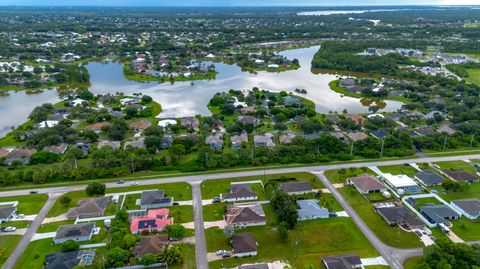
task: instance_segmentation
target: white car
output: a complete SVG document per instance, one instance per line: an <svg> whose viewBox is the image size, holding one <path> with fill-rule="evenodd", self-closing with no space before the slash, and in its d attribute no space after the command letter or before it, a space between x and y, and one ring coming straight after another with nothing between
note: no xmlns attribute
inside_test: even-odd
<svg viewBox="0 0 480 269"><path fill-rule="evenodd" d="M135 186L139 184L138 181L134 181L130 183L131 186Z"/></svg>
<svg viewBox="0 0 480 269"><path fill-rule="evenodd" d="M223 254L227 254L227 251L225 250L219 250L215 252L217 253L216 254L220 256L225 255Z"/></svg>
<svg viewBox="0 0 480 269"><path fill-rule="evenodd" d="M2 230L5 232L14 232L16 229L16 227L7 227Z"/></svg>

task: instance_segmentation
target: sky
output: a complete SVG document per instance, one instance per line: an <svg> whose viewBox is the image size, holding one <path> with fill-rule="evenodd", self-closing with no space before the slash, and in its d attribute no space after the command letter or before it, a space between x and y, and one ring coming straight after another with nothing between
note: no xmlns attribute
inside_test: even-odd
<svg viewBox="0 0 480 269"><path fill-rule="evenodd" d="M336 6L389 5L480 5L480 0L428 0L424 1L420 0L370 0L368 1L362 0L275 0L187 0L99 0L12 0L0 0L0 5L31 6L210 6L299 6Z"/></svg>

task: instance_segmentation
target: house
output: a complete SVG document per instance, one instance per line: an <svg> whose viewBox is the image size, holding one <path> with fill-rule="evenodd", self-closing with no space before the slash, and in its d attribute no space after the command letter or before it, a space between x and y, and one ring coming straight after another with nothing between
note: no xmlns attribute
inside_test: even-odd
<svg viewBox="0 0 480 269"><path fill-rule="evenodd" d="M145 119L141 119L141 120L136 121L130 124L129 126L130 128L135 130L135 132L141 132L143 131L152 125L153 124L149 121Z"/></svg>
<svg viewBox="0 0 480 269"><path fill-rule="evenodd" d="M396 192L400 194L409 193L419 193L423 191L413 179L406 175L393 175L389 173L385 173L380 175L380 178L384 181L391 187L396 190Z"/></svg>
<svg viewBox="0 0 480 269"><path fill-rule="evenodd" d="M43 121L39 123L38 123L37 127L41 129L45 128L49 128L57 126L59 123L59 121L51 120L47 120Z"/></svg>
<svg viewBox="0 0 480 269"><path fill-rule="evenodd" d="M379 180L374 176L370 174L363 174L356 177L353 177L349 179L348 180L349 183L354 185L357 190L362 194L376 193L383 192L387 191L387 187Z"/></svg>
<svg viewBox="0 0 480 269"><path fill-rule="evenodd" d="M329 134L334 137L342 141L345 141L346 140L345 133L344 133L341 131L333 131L335 132L330 132Z"/></svg>
<svg viewBox="0 0 480 269"><path fill-rule="evenodd" d="M431 204L427 204L427 205L420 207L420 211L430 223L434 224L447 223L448 221L455 220L459 219L461 216L460 214L448 206L444 204L440 205Z"/></svg>
<svg viewBox="0 0 480 269"><path fill-rule="evenodd" d="M279 137L279 142L282 144L291 144L295 138L296 136L295 134L291 133L286 133L288 134L284 134Z"/></svg>
<svg viewBox="0 0 480 269"><path fill-rule="evenodd" d="M430 136L435 135L435 131L429 127L420 127L416 129L415 128L414 132L416 135L421 136Z"/></svg>
<svg viewBox="0 0 480 269"><path fill-rule="evenodd" d="M71 101L68 103L72 106L83 106L83 105L88 103L88 101L81 99L77 98L77 99Z"/></svg>
<svg viewBox="0 0 480 269"><path fill-rule="evenodd" d="M227 208L227 212L225 217L227 224L239 228L250 226L257 226L266 225L266 217L261 204L245 204L241 205L229 205Z"/></svg>
<svg viewBox="0 0 480 269"><path fill-rule="evenodd" d="M456 130L453 129L449 126L445 124L443 125L437 129L437 132L440 133L447 133L448 135L452 135L456 133Z"/></svg>
<svg viewBox="0 0 480 269"><path fill-rule="evenodd" d="M12 207L0 207L0 224L6 222L10 221L14 216L15 213L17 209L15 206L10 206Z"/></svg>
<svg viewBox="0 0 480 269"><path fill-rule="evenodd" d="M197 118L193 117L186 117L181 119L181 126L185 128L189 128L197 130L198 128L199 130L199 120Z"/></svg>
<svg viewBox="0 0 480 269"><path fill-rule="evenodd" d="M367 138L368 136L364 133L357 131L353 132L347 132L347 137L354 141L359 141Z"/></svg>
<svg viewBox="0 0 480 269"><path fill-rule="evenodd" d="M348 114L344 116L346 117L345 118L356 123L356 124L361 125L365 122L365 117L364 119L361 115L355 114Z"/></svg>
<svg viewBox="0 0 480 269"><path fill-rule="evenodd" d="M453 180L459 181L462 182L468 182L472 183L473 182L478 181L478 178L474 175L467 172L463 170L455 170L449 169L445 169L441 171L448 177Z"/></svg>
<svg viewBox="0 0 480 269"><path fill-rule="evenodd" d="M329 216L329 209L325 208L319 206L319 201L315 199L311 199L307 200L296 200L298 216L298 220L308 220L315 219L328 218Z"/></svg>
<svg viewBox="0 0 480 269"><path fill-rule="evenodd" d="M239 135L235 135L231 137L231 148L234 149L239 149L242 147L243 143L248 143L248 135L247 133L243 133Z"/></svg>
<svg viewBox="0 0 480 269"><path fill-rule="evenodd" d="M82 156L84 156L88 155L90 149L90 145L85 143L80 142L75 144L75 147L81 150L82 152Z"/></svg>
<svg viewBox="0 0 480 269"><path fill-rule="evenodd" d="M334 256L326 256L322 257L322 261L326 269L356 269L363 268L361 260L359 256L358 255L350 254L346 254L348 255Z"/></svg>
<svg viewBox="0 0 480 269"><path fill-rule="evenodd" d="M251 233L237 233L233 235L232 240L232 250L233 256L237 258L242 257L247 257L256 256L258 251L258 246L253 234Z"/></svg>
<svg viewBox="0 0 480 269"><path fill-rule="evenodd" d="M263 135L255 135L254 138L254 143L256 147L268 147L272 148L275 147L275 144L273 140L273 135L271 134L267 134Z"/></svg>
<svg viewBox="0 0 480 269"><path fill-rule="evenodd" d="M109 113L112 117L117 118L122 118L126 115L123 112L119 111L112 111Z"/></svg>
<svg viewBox="0 0 480 269"><path fill-rule="evenodd" d="M165 135L161 140L160 144L160 148L162 149L166 149L172 146L173 142L173 137L170 135Z"/></svg>
<svg viewBox="0 0 480 269"><path fill-rule="evenodd" d="M258 198L257 193L253 191L251 185L249 184L232 184L230 187L230 193L225 193L220 195L222 201L225 202L231 202L249 200L257 200Z"/></svg>
<svg viewBox="0 0 480 269"><path fill-rule="evenodd" d="M120 104L123 106L130 104L133 104L138 103L142 100L139 98L133 98L127 97L125 98L124 98L120 100Z"/></svg>
<svg viewBox="0 0 480 269"><path fill-rule="evenodd" d="M424 170L415 174L414 175L414 179L415 179L425 186L439 186L444 180L444 178L433 170Z"/></svg>
<svg viewBox="0 0 480 269"><path fill-rule="evenodd" d="M102 132L102 129L107 127L111 125L109 122L99 122L92 124L84 128L87 130L94 131L92 132L98 133Z"/></svg>
<svg viewBox="0 0 480 269"><path fill-rule="evenodd" d="M96 254L96 250L78 250L74 251L62 252L48 254L45 257L45 269L72 269L78 265L82 265L87 266L92 265Z"/></svg>
<svg viewBox="0 0 480 269"><path fill-rule="evenodd" d="M6 148L0 148L0 158L2 158L6 157L11 150Z"/></svg>
<svg viewBox="0 0 480 269"><path fill-rule="evenodd" d="M381 140L383 139L389 135L389 133L381 129L379 129L377 130L371 131L370 134L371 135L376 138L376 139Z"/></svg>
<svg viewBox="0 0 480 269"><path fill-rule="evenodd" d="M5 159L4 164L8 165L12 165L12 163L17 162L21 163L22 164L26 164L30 161L30 157L37 151L35 149L19 148L15 148L6 155Z"/></svg>
<svg viewBox="0 0 480 269"><path fill-rule="evenodd" d="M453 208L469 219L474 220L479 218L480 216L480 199L476 198L471 198L473 199L464 199L454 200L450 203Z"/></svg>
<svg viewBox="0 0 480 269"><path fill-rule="evenodd" d="M165 208L160 209L152 209L148 210L147 215L140 217L134 217L131 219L130 230L132 234L138 234L144 232L160 232L164 230L166 226L173 224L173 219L169 218L169 209Z"/></svg>
<svg viewBox="0 0 480 269"><path fill-rule="evenodd" d="M81 199L78 203L76 208L70 208L66 214L67 219L71 220L79 218L83 218L96 217L103 216L106 210L111 199L111 197L107 196L105 197L91 198Z"/></svg>
<svg viewBox="0 0 480 269"><path fill-rule="evenodd" d="M146 147L144 143L144 138L142 137L136 140L132 141L126 141L124 144L124 149L128 149L129 147L136 148L144 148Z"/></svg>
<svg viewBox="0 0 480 269"><path fill-rule="evenodd" d="M173 198L171 197L165 196L165 192L162 190L154 190L150 191L143 191L142 194L140 201L140 207L145 210L146 209L154 208L167 207L172 206L173 202Z"/></svg>
<svg viewBox="0 0 480 269"><path fill-rule="evenodd" d="M105 140L101 140L103 141L99 141L97 148L100 149L101 149L107 146L112 148L112 149L116 150L120 149L121 143L120 141L115 141Z"/></svg>
<svg viewBox="0 0 480 269"><path fill-rule="evenodd" d="M243 124L251 124L255 126L259 124L260 122L260 120L253 116L245 115L241 115L236 118L237 121Z"/></svg>
<svg viewBox="0 0 480 269"><path fill-rule="evenodd" d="M303 101L298 97L289 95L287 96L282 97L283 102L286 107L297 107L302 105L303 103Z"/></svg>
<svg viewBox="0 0 480 269"><path fill-rule="evenodd" d="M242 107L240 110L242 114L255 113L257 112L256 108L254 107Z"/></svg>
<svg viewBox="0 0 480 269"><path fill-rule="evenodd" d="M62 225L57 229L56 234L53 240L55 244L60 244L65 242L69 240L73 240L78 242L87 241L91 240L95 227L95 223L81 223L83 224L78 224Z"/></svg>
<svg viewBox="0 0 480 269"><path fill-rule="evenodd" d="M138 245L134 247L134 255L137 259L141 259L144 255L149 253L152 254L156 254L160 252L163 248L167 246L169 242L168 237L168 235L164 234L158 234L160 235L150 236L144 236L140 237Z"/></svg>
<svg viewBox="0 0 480 269"><path fill-rule="evenodd" d="M292 182L284 183L279 186L279 189L285 192L290 195L300 195L310 193L314 191L312 187L309 182L305 181L300 181L298 182Z"/></svg>
<svg viewBox="0 0 480 269"><path fill-rule="evenodd" d="M222 149L223 145L223 139L218 135L210 135L205 138L205 143L210 146L211 149L218 150Z"/></svg>
<svg viewBox="0 0 480 269"><path fill-rule="evenodd" d="M384 204L374 204L374 209L385 221L388 225L393 226L398 225L406 228L410 230L417 229L424 229L424 223L405 207L401 206L397 206L391 205L384 206Z"/></svg>
<svg viewBox="0 0 480 269"><path fill-rule="evenodd" d="M166 120L161 120L157 122L158 126L163 127L165 129L169 128L169 126L178 125L177 120L173 119L164 119Z"/></svg>
<svg viewBox="0 0 480 269"><path fill-rule="evenodd" d="M347 78L345 79L341 79L338 84L339 84L340 87L352 87L356 85L356 80L352 78Z"/></svg>
<svg viewBox="0 0 480 269"><path fill-rule="evenodd" d="M68 145L64 143L61 144L57 146L48 146L43 148L43 152L44 151L60 155L63 155L66 151L68 147Z"/></svg>

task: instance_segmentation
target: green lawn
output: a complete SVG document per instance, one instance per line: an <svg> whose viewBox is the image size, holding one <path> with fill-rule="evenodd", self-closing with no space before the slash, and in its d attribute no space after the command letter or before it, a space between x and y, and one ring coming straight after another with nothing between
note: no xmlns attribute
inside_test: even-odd
<svg viewBox="0 0 480 269"><path fill-rule="evenodd" d="M463 161L450 161L448 162L436 162L435 164L439 165L441 169L451 169L455 170L462 169L470 173L475 174L476 174L476 170L474 166L467 163Z"/></svg>
<svg viewBox="0 0 480 269"><path fill-rule="evenodd" d="M259 247L258 256L254 257L235 259L236 258L225 259L209 263L209 268L220 268L225 265L230 268L245 263L286 259L291 264L293 268L321 268L321 257L327 255L336 255L350 253L355 253L363 257L373 257L379 255L350 218L331 218L311 221L305 221L298 224L294 230L289 233L289 239L285 242L280 241L277 230L273 227L268 225L267 226L249 227L238 231L241 232L250 232L254 234ZM212 252L221 249L231 250L228 240L223 236L223 231L217 228L206 229L207 245L208 252Z"/></svg>
<svg viewBox="0 0 480 269"><path fill-rule="evenodd" d="M67 221L63 221L53 222L49 223L41 224L37 231L37 233L44 233L53 232L57 231L58 227L62 225L73 224L74 222L74 220L65 220Z"/></svg>
<svg viewBox="0 0 480 269"><path fill-rule="evenodd" d="M342 211L344 210L343 208L331 193L322 193L319 198L319 205L323 207L327 208L330 210L338 211Z"/></svg>
<svg viewBox="0 0 480 269"><path fill-rule="evenodd" d="M192 196L191 187L188 183L184 183L173 183L152 185L138 186L131 186L116 188L111 188L106 190L107 193L115 193L155 189L164 190L166 195L173 197L176 201L187 200L191 200ZM60 215L67 212L70 207L75 207L79 200L87 197L85 191L75 191L64 194L63 196L67 196L71 198L72 202L68 206L64 206L60 203L60 199L57 200L54 205L50 211L47 215L47 217L52 217ZM114 214L118 209L115 204L111 203L108 209L106 214ZM130 199L128 205L133 207L135 204L134 198L139 196L137 195L128 195L126 199ZM133 199L128 197L133 196Z"/></svg>
<svg viewBox="0 0 480 269"><path fill-rule="evenodd" d="M4 227L13 226L11 227L16 227L18 229L27 228L31 225L32 221L11 221L9 222L4 223L0 226Z"/></svg>
<svg viewBox="0 0 480 269"><path fill-rule="evenodd" d="M468 75L468 77L464 80L468 80L467 81L475 84L480 86L480 69L467 69Z"/></svg>
<svg viewBox="0 0 480 269"><path fill-rule="evenodd" d="M15 265L14 269L21 269L25 268L34 269L42 269L44 260L46 254L52 253L59 252L61 247L60 245L55 245L51 238L46 238L48 239L44 239L30 242L23 254L20 257Z"/></svg>
<svg viewBox="0 0 480 269"><path fill-rule="evenodd" d="M21 235L3 235L1 236L0 237L0 267L4 263L13 251L15 247L18 243L22 237Z"/></svg>
<svg viewBox="0 0 480 269"><path fill-rule="evenodd" d="M177 244L179 245L181 249L181 253L182 253L184 257L184 261L183 264L177 265L169 265L168 267L172 269L194 269L197 267L196 266L195 245L191 244Z"/></svg>
<svg viewBox="0 0 480 269"><path fill-rule="evenodd" d="M403 174L413 177L414 174L419 172L409 165L395 165L393 166L385 166L377 167L384 173L390 173L394 175Z"/></svg>
<svg viewBox="0 0 480 269"><path fill-rule="evenodd" d="M325 172L325 175L329 178L332 183L345 183L348 178L354 177L365 173L374 175L375 173L366 167L362 167L364 168L352 168L346 169L330 170Z"/></svg>
<svg viewBox="0 0 480 269"><path fill-rule="evenodd" d="M404 269L413 269L415 265L421 261L423 257L421 256L417 256L419 257L413 257L406 260L403 265L404 265Z"/></svg>
<svg viewBox="0 0 480 269"><path fill-rule="evenodd" d="M171 206L173 207L169 207L170 212L169 215L174 218L174 223L183 223L192 222L193 220L193 207L191 206Z"/></svg>
<svg viewBox="0 0 480 269"><path fill-rule="evenodd" d="M48 195L44 194L36 194L34 195L17 196L11 197L0 197L0 202L17 201L19 202L17 209L17 214L23 214L28 215L37 214L41 209L47 200L48 199Z"/></svg>
<svg viewBox="0 0 480 269"><path fill-rule="evenodd" d="M465 241L476 241L480 240L480 220L472 221L474 220L467 219L466 217L462 217L461 219L456 221L452 221L453 227L450 229L458 236Z"/></svg>
<svg viewBox="0 0 480 269"><path fill-rule="evenodd" d="M319 180L313 175L309 173L286 173L288 174L276 175L254 176L215 180L207 180L201 183L201 187L202 195L202 199L211 199L215 197L219 197L220 193L228 193L230 189L230 183L233 182L247 181L260 180L264 183L271 179L278 179L281 177L294 178L298 181L306 180L311 181L313 180L313 184L315 188L323 188L323 186ZM254 191L256 191L259 197L259 200L263 200L267 199L264 191L260 184L253 184L252 187Z"/></svg>
<svg viewBox="0 0 480 269"><path fill-rule="evenodd" d="M360 195L356 189L352 187L344 187L339 190L349 203L365 222L374 233L385 243L391 246L401 248L411 248L424 246L413 232L406 232L397 227L389 227L382 217L373 210L373 204L368 202L364 197Z"/></svg>
<svg viewBox="0 0 480 269"><path fill-rule="evenodd" d="M226 203L217 203L215 204L207 205L203 207L203 215L204 221L213 221L222 220L226 211L227 205Z"/></svg>
<svg viewBox="0 0 480 269"><path fill-rule="evenodd" d="M468 188L464 191L462 192L450 193L439 192L439 196L440 196L445 200L448 202L452 200L460 199L473 198L480 198L480 184L478 181L477 183L473 183L468 185ZM437 190L441 189L440 187L436 187Z"/></svg>

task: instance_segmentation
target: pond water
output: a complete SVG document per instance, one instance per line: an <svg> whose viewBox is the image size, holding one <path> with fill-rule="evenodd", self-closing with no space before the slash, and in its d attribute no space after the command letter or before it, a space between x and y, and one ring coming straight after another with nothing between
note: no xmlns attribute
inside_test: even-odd
<svg viewBox="0 0 480 269"><path fill-rule="evenodd" d="M297 58L301 65L301 69L277 73L273 72L259 72L255 74L244 72L236 65L230 65L222 63L214 63L218 72L216 79L190 82L162 83L129 81L123 76L122 65L116 62L101 63L97 62L92 62L87 65L90 75L91 86L90 90L96 94L100 94L122 92L126 94L141 93L151 96L162 105L163 110L159 117L163 118L193 116L198 114L205 115L211 115L206 105L215 93L232 89L250 89L255 86L273 91L293 91L297 88L306 89L308 93L302 96L311 100L316 104L316 110L321 113L336 112L341 112L345 109L350 113L368 112L370 103L355 98L345 97L329 89L328 83L337 78L334 74L313 74L311 68L311 61L319 46L314 47L284 51L280 54L292 59ZM28 95L23 92L12 93L6 97L0 97L0 135L7 133L11 126L17 126L26 121L28 115L33 108L46 102L57 102L58 98L55 92L46 90L43 94ZM402 106L402 102L386 101L379 106L381 111L395 111Z"/></svg>

